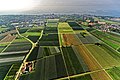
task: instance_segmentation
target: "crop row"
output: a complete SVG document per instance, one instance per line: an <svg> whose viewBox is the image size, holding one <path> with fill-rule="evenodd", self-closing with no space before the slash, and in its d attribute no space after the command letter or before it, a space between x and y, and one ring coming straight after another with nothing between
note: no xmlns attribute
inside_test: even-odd
<svg viewBox="0 0 120 80"><path fill-rule="evenodd" d="M43 48L39 48L38 57L41 58L52 55L56 55L61 53L59 47L41 47Z"/></svg>
<svg viewBox="0 0 120 80"><path fill-rule="evenodd" d="M47 22L52 23L56 23L60 20L56 19L48 19Z"/></svg>
<svg viewBox="0 0 120 80"><path fill-rule="evenodd" d="M21 51L30 50L31 46L32 45L23 45L25 46L21 45L17 45L13 46L15 45L11 45L4 51L6 52L19 51Z"/></svg>
<svg viewBox="0 0 120 80"><path fill-rule="evenodd" d="M59 23L47 23L47 27L57 27L57 24Z"/></svg>
<svg viewBox="0 0 120 80"><path fill-rule="evenodd" d="M15 36L11 36L13 35L9 34L3 38L0 42L0 43L5 42L10 42L17 37Z"/></svg>
<svg viewBox="0 0 120 80"><path fill-rule="evenodd" d="M55 33L53 34L57 33L56 34L58 33L57 27L47 27L44 29L44 33L46 34Z"/></svg>
<svg viewBox="0 0 120 80"><path fill-rule="evenodd" d="M29 39L33 42L35 43L36 42L39 40L39 36L28 36L28 40Z"/></svg>
<svg viewBox="0 0 120 80"><path fill-rule="evenodd" d="M24 33L30 28L20 28L19 31L20 34Z"/></svg>
<svg viewBox="0 0 120 80"><path fill-rule="evenodd" d="M81 44L81 43L75 34L63 34L62 37L63 35L63 40L64 40L63 44L66 45L77 45Z"/></svg>
<svg viewBox="0 0 120 80"><path fill-rule="evenodd" d="M35 47L31 53L30 54L26 61L29 62L30 61L37 60L38 53L39 47Z"/></svg>
<svg viewBox="0 0 120 80"><path fill-rule="evenodd" d="M113 67L111 66L116 66L120 65L119 62L118 60L117 62L116 58L113 58L110 54L110 53L103 49L102 46L103 45L98 46L93 44L94 45L88 45L90 44L84 46L86 46L86 47L90 52L96 59L100 65L104 68Z"/></svg>
<svg viewBox="0 0 120 80"><path fill-rule="evenodd" d="M62 55L56 55L54 56L48 57L37 61L35 67L36 65L35 70L35 72L28 75L22 75L20 78L20 80L30 80L28 79L35 80L51 80L63 77L67 76L67 75L64 63L62 57Z"/></svg>
<svg viewBox="0 0 120 80"><path fill-rule="evenodd" d="M71 26L69 27L72 27L73 30L85 30L81 27L83 26L81 26L75 22L69 22L67 23Z"/></svg>
<svg viewBox="0 0 120 80"><path fill-rule="evenodd" d="M27 32L41 32L42 28L43 27L32 27L34 28L30 28Z"/></svg>
<svg viewBox="0 0 120 80"><path fill-rule="evenodd" d="M88 71L89 70L84 69L85 65L85 63L82 63L78 58L76 55L77 54L73 51L72 47L62 47L63 54L65 58L65 60L67 67L69 75L72 75L84 73ZM80 57L80 56L79 55L79 57Z"/></svg>
<svg viewBox="0 0 120 80"><path fill-rule="evenodd" d="M119 47L120 43L119 38L117 38L115 37L110 35L110 34L99 31L96 30L96 31L90 33L92 34L106 43L115 49L117 49Z"/></svg>
<svg viewBox="0 0 120 80"><path fill-rule="evenodd" d="M59 29L58 28L59 32L60 33L62 34L63 33L73 33L73 31L69 25L68 23L59 23L58 27Z"/></svg>
<svg viewBox="0 0 120 80"><path fill-rule="evenodd" d="M46 34L48 35L44 34L42 38L41 37L40 41L58 41L58 34Z"/></svg>
<svg viewBox="0 0 120 80"><path fill-rule="evenodd" d="M120 54L107 45L106 44L102 44L101 46L103 50L104 49L108 54L109 52L109 56L110 55L118 61L120 61Z"/></svg>
<svg viewBox="0 0 120 80"><path fill-rule="evenodd" d="M120 68L118 67L113 67L112 69L108 69L106 70L112 78L114 80L119 80L120 78Z"/></svg>
<svg viewBox="0 0 120 80"><path fill-rule="evenodd" d="M58 46L59 44L58 34L44 34L40 40L39 43L39 45L44 46L49 46L47 45L52 46Z"/></svg>
<svg viewBox="0 0 120 80"><path fill-rule="evenodd" d="M82 43L87 44L93 44L99 42L99 40L95 37L91 35L87 35L77 34L78 38L80 39ZM86 32L86 34L87 34L87 33Z"/></svg>
<svg viewBox="0 0 120 80"><path fill-rule="evenodd" d="M11 66L12 65L6 65L4 66L0 66L0 80L3 80L9 70Z"/></svg>
<svg viewBox="0 0 120 80"><path fill-rule="evenodd" d="M2 51L6 46L7 48L7 44L0 44L0 52L2 52Z"/></svg>
<svg viewBox="0 0 120 80"><path fill-rule="evenodd" d="M17 72L18 71L21 64L22 63L16 63L14 64L13 64L10 70L6 76L5 80L13 80L14 79Z"/></svg>

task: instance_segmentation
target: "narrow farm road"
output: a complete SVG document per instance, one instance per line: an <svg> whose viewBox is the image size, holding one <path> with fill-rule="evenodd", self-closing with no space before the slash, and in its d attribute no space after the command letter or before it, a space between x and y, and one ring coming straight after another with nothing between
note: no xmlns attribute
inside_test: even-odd
<svg viewBox="0 0 120 80"><path fill-rule="evenodd" d="M25 37L20 34L17 28L16 29L16 30L19 36L20 36L29 41L32 45L32 47L28 54L26 56L24 60L23 59L23 63L22 63L20 68L19 69L15 78L15 80L18 80L19 76L20 76L22 67L31 53L36 46L36 43L34 43L29 39ZM42 34L41 34L39 39L43 38L42 37L43 32L42 30Z"/></svg>

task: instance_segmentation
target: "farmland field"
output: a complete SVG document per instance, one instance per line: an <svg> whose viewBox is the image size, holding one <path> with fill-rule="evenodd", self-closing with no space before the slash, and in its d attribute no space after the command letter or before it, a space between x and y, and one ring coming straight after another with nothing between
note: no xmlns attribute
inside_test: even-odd
<svg viewBox="0 0 120 80"><path fill-rule="evenodd" d="M16 36L11 36L13 35L9 34L3 38L0 42L0 43L9 42L10 42L16 38Z"/></svg>
<svg viewBox="0 0 120 80"><path fill-rule="evenodd" d="M37 79L42 80L46 80L55 79L61 77L67 76L65 68L62 57L60 56L62 55L54 55L56 56L51 56L37 61L35 69L36 71L34 73L28 74L33 76L24 75L20 77L22 78L19 79L24 80L29 80L30 78L34 80L39 80Z"/></svg>
<svg viewBox="0 0 120 80"><path fill-rule="evenodd" d="M17 35L12 36L11 34L10 34L6 36L4 40L1 40L2 43L0 43L0 52L1 50L0 57L0 69L1 67L0 72L1 72L0 77L1 77L0 79L3 80L3 79L8 80L13 80L15 77L16 73L18 70L20 66L22 61L31 48L31 43L25 39ZM2 72L1 68L2 69L4 70ZM7 69L2 68L5 67ZM15 38L12 38L13 37Z"/></svg>
<svg viewBox="0 0 120 80"><path fill-rule="evenodd" d="M44 29L44 33L47 34L57 34L58 32L57 27L47 27Z"/></svg>
<svg viewBox="0 0 120 80"><path fill-rule="evenodd" d="M29 39L33 42L35 43L36 42L39 40L39 36L28 36L28 40Z"/></svg>
<svg viewBox="0 0 120 80"><path fill-rule="evenodd" d="M4 66L0 66L0 80L3 80L9 70L9 69L11 66L12 65L8 65Z"/></svg>
<svg viewBox="0 0 120 80"><path fill-rule="evenodd" d="M117 52L107 45L106 44L102 44L101 48L102 47L107 53L108 51L109 56L110 55L118 61L120 61L120 56L119 52Z"/></svg>
<svg viewBox="0 0 120 80"><path fill-rule="evenodd" d="M16 30L12 30L8 31L4 33L0 34L0 36L5 36L9 34L16 34L17 33Z"/></svg>
<svg viewBox="0 0 120 80"><path fill-rule="evenodd" d="M48 19L47 22L52 23L56 23L60 20L58 19Z"/></svg>
<svg viewBox="0 0 120 80"><path fill-rule="evenodd" d="M31 48L31 44L29 43L25 45L25 44L22 44L24 43L26 43L24 42L22 43L23 42L20 42L20 43L15 41L15 43L13 42L5 51L5 52L18 51L22 51L29 50Z"/></svg>
<svg viewBox="0 0 120 80"><path fill-rule="evenodd" d="M15 77L15 75L19 68L21 64L22 63L16 63L12 65L11 69L8 73L5 78L5 80L13 80Z"/></svg>
<svg viewBox="0 0 120 80"><path fill-rule="evenodd" d="M100 40L93 36L87 33L79 33L81 34L76 34L83 44L93 44L99 42L100 42Z"/></svg>
<svg viewBox="0 0 120 80"><path fill-rule="evenodd" d="M75 22L68 22L68 23L73 30L85 30L81 27L83 26L81 26Z"/></svg>
<svg viewBox="0 0 120 80"><path fill-rule="evenodd" d="M0 34L1 38L0 39L0 80L12 80L16 79L21 80L119 80L120 78L120 53L117 51L120 51L120 36L115 34L102 32L92 28L91 29L85 28L80 24L79 24L73 20L70 23L70 20L69 20L65 22L59 22L59 19L44 19L46 20L41 23L43 25L41 26L36 26L36 25L36 23L30 23L34 25L35 25L35 26L21 28L17 27L16 30L9 31L4 33Z"/></svg>
<svg viewBox="0 0 120 80"><path fill-rule="evenodd" d="M34 42L35 42L40 38L37 38L41 35L41 31L44 29L41 27L33 27L29 29L25 32L24 33L20 33L21 35L33 41ZM35 39L35 40L34 41L34 39Z"/></svg>
<svg viewBox="0 0 120 80"><path fill-rule="evenodd" d="M59 19L53 19L55 20L51 19L48 19L47 22L47 27L57 27Z"/></svg>
<svg viewBox="0 0 120 80"><path fill-rule="evenodd" d="M102 70L101 71L95 72L91 74L90 74L92 78L92 80L114 80L107 74L108 73Z"/></svg>
<svg viewBox="0 0 120 80"><path fill-rule="evenodd" d="M39 32L27 32L21 35L25 36L40 36L41 33Z"/></svg>
<svg viewBox="0 0 120 80"><path fill-rule="evenodd" d="M0 54L2 52L5 47L7 47L8 43L0 43Z"/></svg>
<svg viewBox="0 0 120 80"><path fill-rule="evenodd" d="M59 47L41 47L40 46L39 50L38 54L39 52L38 57L41 58L53 55L57 55L61 54Z"/></svg>
<svg viewBox="0 0 120 80"><path fill-rule="evenodd" d="M0 36L0 42L4 37L6 36Z"/></svg>
<svg viewBox="0 0 120 80"><path fill-rule="evenodd" d="M68 46L75 45L80 45L81 43L75 34L63 34L62 37L64 38L62 38L64 42L63 41L63 45L67 46L68 44Z"/></svg>
<svg viewBox="0 0 120 80"><path fill-rule="evenodd" d="M106 70L110 75L113 79L114 80L119 80L120 78L120 67L113 67L113 68Z"/></svg>
<svg viewBox="0 0 120 80"><path fill-rule="evenodd" d="M20 28L19 31L20 34L24 33L30 28Z"/></svg>
<svg viewBox="0 0 120 80"><path fill-rule="evenodd" d="M116 50L120 47L120 40L119 42L120 36L118 37L119 36L114 36L106 32L103 32L101 31L96 30L90 33L92 34L98 38L103 41L107 44L112 47Z"/></svg>
<svg viewBox="0 0 120 80"><path fill-rule="evenodd" d="M34 27L30 28L27 32L41 32L42 29L43 31L43 27L42 26L40 27Z"/></svg>
<svg viewBox="0 0 120 80"><path fill-rule="evenodd" d="M62 49L65 59L68 71L69 75L78 74L83 73L89 70L84 68L87 67L83 62L82 64L82 59L80 63L80 59L79 61L75 53L72 48L73 47L63 47Z"/></svg>
<svg viewBox="0 0 120 80"><path fill-rule="evenodd" d="M58 34L44 34L42 38L40 39L39 44L39 45L44 46L59 46L59 43Z"/></svg>
<svg viewBox="0 0 120 80"><path fill-rule="evenodd" d="M47 26L50 27L57 27L57 23L48 23Z"/></svg>
<svg viewBox="0 0 120 80"><path fill-rule="evenodd" d="M7 31L8 28L6 27L1 27L0 25L0 33L6 31Z"/></svg>
<svg viewBox="0 0 120 80"><path fill-rule="evenodd" d="M21 51L29 50L31 47L31 43L24 39L25 38L18 37L11 43L12 44L8 46L8 48L3 52L8 52Z"/></svg>
<svg viewBox="0 0 120 80"><path fill-rule="evenodd" d="M100 67L99 62L98 64L94 58L90 53L83 45L78 45L80 46L74 46L74 47L79 53L83 58L83 59L87 65L89 70L91 71L100 70L101 70L101 65Z"/></svg>
<svg viewBox="0 0 120 80"><path fill-rule="evenodd" d="M35 47L29 56L26 61L29 62L30 61L37 60L38 53L38 49L40 48L36 47Z"/></svg>
<svg viewBox="0 0 120 80"><path fill-rule="evenodd" d="M96 71L96 73L93 73L91 74L92 80L97 80L95 79L100 80L111 80L111 78L107 75L106 71L102 71L102 66L100 64L94 57L85 47L86 46L79 45L81 46L75 46L75 47L83 58L85 62L88 67L89 70L92 71ZM99 76L104 75L101 77ZM101 60L101 62L102 62L102 61ZM99 72L99 70L100 70L100 71Z"/></svg>
<svg viewBox="0 0 120 80"><path fill-rule="evenodd" d="M108 52L101 48L102 45L100 46L90 44L92 45L87 44L89 45L85 45L86 47L97 60L101 65L103 68L106 68L114 66L119 66L120 65L119 62L118 60L117 62L116 58L113 58ZM107 57L106 58L106 56L107 56Z"/></svg>
<svg viewBox="0 0 120 80"><path fill-rule="evenodd" d="M68 23L59 23L58 28L60 34L67 34L68 33L69 34L73 34L73 31L71 27L70 27Z"/></svg>

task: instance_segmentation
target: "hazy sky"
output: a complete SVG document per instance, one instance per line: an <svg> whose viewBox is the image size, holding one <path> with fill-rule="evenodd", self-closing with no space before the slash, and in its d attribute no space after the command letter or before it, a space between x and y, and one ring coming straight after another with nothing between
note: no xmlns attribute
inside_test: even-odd
<svg viewBox="0 0 120 80"><path fill-rule="evenodd" d="M119 14L120 16L120 8L119 10L120 6L120 0L0 0L0 14L10 14L11 13L15 14L19 13L32 14L49 13L89 13L87 14L91 13L108 14L108 15L113 14Z"/></svg>

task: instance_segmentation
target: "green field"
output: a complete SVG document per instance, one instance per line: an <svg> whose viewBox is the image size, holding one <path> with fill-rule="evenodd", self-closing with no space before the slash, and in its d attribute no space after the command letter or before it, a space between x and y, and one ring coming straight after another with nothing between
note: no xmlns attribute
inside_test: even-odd
<svg viewBox="0 0 120 80"><path fill-rule="evenodd" d="M31 36L40 36L41 34L42 29L43 31L43 27L33 27L28 29L26 29L28 30L22 33L20 33L21 35L26 37Z"/></svg>
<svg viewBox="0 0 120 80"><path fill-rule="evenodd" d="M55 79L60 77L64 77L67 76L65 68L62 57L61 55L56 55L54 56L46 57L46 58L39 60L36 62L35 72L31 73L27 75L22 75L20 78L20 79L25 80L30 80L28 79L36 80L40 79L41 80L48 80Z"/></svg>
<svg viewBox="0 0 120 80"><path fill-rule="evenodd" d="M38 49L40 50L39 51L38 54L39 52L38 57L41 58L53 55L57 55L61 54L59 47L42 47Z"/></svg>
<svg viewBox="0 0 120 80"><path fill-rule="evenodd" d="M39 32L27 32L21 35L25 36L40 36L41 33Z"/></svg>
<svg viewBox="0 0 120 80"><path fill-rule="evenodd" d="M75 52L73 51L72 47L62 47L63 54L65 58L65 62L66 62L67 67L69 75L81 74L81 73L84 73L88 71L88 69L85 69L87 66L83 63L84 62L82 59L82 58L80 58L80 55L76 55L77 53L75 54ZM79 56L79 59L78 59L78 56ZM82 61L83 61L83 62Z"/></svg>
<svg viewBox="0 0 120 80"><path fill-rule="evenodd" d="M59 19L48 19L47 22L47 27L57 27L58 25L58 23Z"/></svg>
<svg viewBox="0 0 120 80"><path fill-rule="evenodd" d="M52 23L56 23L60 20L58 19L47 19L47 22Z"/></svg>
<svg viewBox="0 0 120 80"><path fill-rule="evenodd" d="M0 46L0 52L2 52L3 51L6 46L7 48L8 43L1 43Z"/></svg>
<svg viewBox="0 0 120 80"><path fill-rule="evenodd" d="M20 34L24 33L30 28L20 28L18 29Z"/></svg>
<svg viewBox="0 0 120 80"><path fill-rule="evenodd" d="M82 33L76 34L81 41L82 43L87 44L93 44L99 42L100 42L100 40L93 36L88 33L84 33L80 32Z"/></svg>
<svg viewBox="0 0 120 80"><path fill-rule="evenodd" d="M58 28L60 34L73 34L73 30L72 29L69 25L68 23L59 23Z"/></svg>
<svg viewBox="0 0 120 80"><path fill-rule="evenodd" d="M40 40L39 43L41 46L59 46L59 41L58 34L44 34Z"/></svg>
<svg viewBox="0 0 120 80"><path fill-rule="evenodd" d="M81 26L75 22L68 22L68 23L73 30L85 30L81 27L83 26Z"/></svg>
<svg viewBox="0 0 120 80"><path fill-rule="evenodd" d="M107 54L108 53L114 58L118 61L120 61L120 53L117 52L107 45L106 44L102 44L101 48L102 47L106 52L107 50Z"/></svg>
<svg viewBox="0 0 120 80"><path fill-rule="evenodd" d="M38 27L36 27L28 28L30 29L26 32L41 32L41 29L42 31L44 27L42 26Z"/></svg>
<svg viewBox="0 0 120 80"><path fill-rule="evenodd" d="M31 47L31 43L26 40L23 38L18 38L16 39L15 39L12 43L4 52L18 51L22 51L29 50Z"/></svg>
<svg viewBox="0 0 120 80"><path fill-rule="evenodd" d="M90 33L104 42L112 47L116 50L120 47L120 35L119 37L109 34L109 33L96 30L92 31Z"/></svg>
<svg viewBox="0 0 120 80"><path fill-rule="evenodd" d="M57 27L47 27L44 29L44 33L47 34L58 34L58 30Z"/></svg>
<svg viewBox="0 0 120 80"><path fill-rule="evenodd" d="M86 47L96 59L100 64L103 68L107 68L115 66L119 66L120 64L120 63L117 59L110 55L111 53L107 51L104 49L103 50L104 44L99 46L92 44L94 45L90 44L86 45L88 44L85 45ZM102 46L103 46L103 47L102 48ZM119 54L119 53L118 52L118 54ZM107 56L107 57L106 58L106 56ZM116 55L116 57L117 57L117 56Z"/></svg>
<svg viewBox="0 0 120 80"><path fill-rule="evenodd" d="M110 76L111 76L113 80L119 80L120 78L120 67L113 67L113 68L106 70Z"/></svg>

